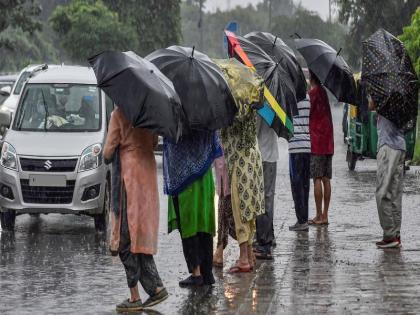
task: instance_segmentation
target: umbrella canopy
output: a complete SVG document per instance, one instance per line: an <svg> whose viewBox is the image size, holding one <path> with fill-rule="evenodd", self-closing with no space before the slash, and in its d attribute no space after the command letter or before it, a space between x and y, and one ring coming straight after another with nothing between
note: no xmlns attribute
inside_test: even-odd
<svg viewBox="0 0 420 315"><path fill-rule="evenodd" d="M160 72L153 64L131 52L125 52L105 51L88 59L97 77L98 85L122 110L124 114L134 127L145 128L165 137L169 138L177 142L182 133L183 119L183 113L179 98L171 81Z"/></svg>
<svg viewBox="0 0 420 315"><path fill-rule="evenodd" d="M245 38L252 42L263 50L276 62L280 64L282 68L286 69L292 82L293 82L296 93L296 98L298 102L306 99L307 85L305 76L300 65L297 60L293 50L288 46L279 38L270 33L264 32L253 32L245 35Z"/></svg>
<svg viewBox="0 0 420 315"><path fill-rule="evenodd" d="M351 69L337 51L323 41L316 39L295 39L296 47L306 61L309 69L317 76L324 85L326 87L334 94L338 101L352 104L356 104L356 86L352 71Z"/></svg>
<svg viewBox="0 0 420 315"><path fill-rule="evenodd" d="M293 134L293 124L291 118L297 114L297 103L293 84L289 78L287 71L282 68L280 64L275 62L270 56L257 46L246 39L236 35L230 31L225 31L228 41L230 56L236 58L243 63L257 72L264 80L266 88L264 90L265 101L264 108L257 111L260 115L275 131L280 136L289 139Z"/></svg>
<svg viewBox="0 0 420 315"><path fill-rule="evenodd" d="M158 50L145 57L153 63L172 81L179 96L190 128L201 130L216 130L230 125L233 121L237 109L232 94L220 68L206 55L191 48L176 46L172 46L168 48Z"/></svg>
<svg viewBox="0 0 420 315"><path fill-rule="evenodd" d="M261 109L263 106L264 96L263 98L264 84L264 80L248 67L244 65L235 59L216 59L215 62L222 70L229 85L235 100L238 108L242 106L251 106L251 109Z"/></svg>
<svg viewBox="0 0 420 315"><path fill-rule="evenodd" d="M402 42L391 34L382 29L380 29L362 43L363 62L362 63L362 81L367 87L368 92L372 97L376 104L378 113L395 123L397 127L405 130L409 130L415 127L418 108L418 98L419 82L411 60Z"/></svg>

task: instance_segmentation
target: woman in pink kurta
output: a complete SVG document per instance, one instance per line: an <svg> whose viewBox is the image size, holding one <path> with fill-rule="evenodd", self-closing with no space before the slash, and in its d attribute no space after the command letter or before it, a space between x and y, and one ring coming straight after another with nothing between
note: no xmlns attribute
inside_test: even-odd
<svg viewBox="0 0 420 315"><path fill-rule="evenodd" d="M121 198L119 214L112 213L111 251L117 251L126 270L127 280L131 293L131 298L118 305L117 310L131 310L136 307L140 308L148 304L153 305L167 297L167 293L158 274L152 255L156 254L157 248L159 217L159 206L156 163L154 155L154 148L157 143L157 136L145 129L133 127L118 107L112 114L108 129L108 133L104 150L104 160L111 160L115 154L119 154L121 169ZM150 297L143 305L140 299L137 284L139 280Z"/></svg>

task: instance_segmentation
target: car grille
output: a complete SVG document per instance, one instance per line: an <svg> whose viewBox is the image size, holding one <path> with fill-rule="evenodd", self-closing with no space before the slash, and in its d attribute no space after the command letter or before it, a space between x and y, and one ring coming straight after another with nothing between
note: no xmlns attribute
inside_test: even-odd
<svg viewBox="0 0 420 315"><path fill-rule="evenodd" d="M20 164L23 171L42 172L72 172L75 170L77 163L78 159L40 159L20 158Z"/></svg>
<svg viewBox="0 0 420 315"><path fill-rule="evenodd" d="M24 203L47 204L68 204L72 202L75 185L75 180L67 180L66 187L41 187L29 186L29 179L21 179L21 187L23 198Z"/></svg>

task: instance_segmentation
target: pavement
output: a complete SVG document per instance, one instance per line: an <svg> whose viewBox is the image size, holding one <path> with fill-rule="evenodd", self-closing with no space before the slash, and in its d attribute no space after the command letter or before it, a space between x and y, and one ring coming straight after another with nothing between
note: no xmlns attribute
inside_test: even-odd
<svg viewBox="0 0 420 315"><path fill-rule="evenodd" d="M345 159L346 146L342 143L341 124L341 108L333 108L335 128L336 152L333 161L334 172L332 183L333 190L330 214L330 225L326 227L311 227L309 232L290 232L287 227L296 221L289 182L287 145L284 140L279 140L280 154L275 205L275 230L277 245L273 253L275 259L271 262L259 262L253 274L229 275L227 271L238 255L237 245L232 239L225 253L225 266L223 271L215 270L216 284L212 287L205 287L194 290L178 288L178 281L186 277L187 273L178 232L167 234L166 214L167 210L166 199L161 193L161 218L158 254L156 260L161 277L170 294L169 299L145 314L305 314L314 313L337 314L420 314L420 231L420 168L413 167L406 175L403 200L402 249L377 250L374 243L382 236L374 198L376 161L372 160L359 161L355 172L348 171ZM15 233L0 231L0 314L115 314L115 305L128 296L124 271L119 259L109 256L105 236L95 233L92 218L68 215L42 215L41 217L19 216ZM314 200L310 196L310 216L314 215ZM162 188L161 168L158 180ZM147 297L142 293L143 301Z"/></svg>

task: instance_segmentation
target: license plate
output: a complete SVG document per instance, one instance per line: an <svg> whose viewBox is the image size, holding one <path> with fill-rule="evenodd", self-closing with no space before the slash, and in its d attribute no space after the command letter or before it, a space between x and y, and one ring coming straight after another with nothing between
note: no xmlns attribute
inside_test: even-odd
<svg viewBox="0 0 420 315"><path fill-rule="evenodd" d="M30 175L29 178L29 185L31 186L44 187L65 187L66 185L66 178L65 176L57 175Z"/></svg>

